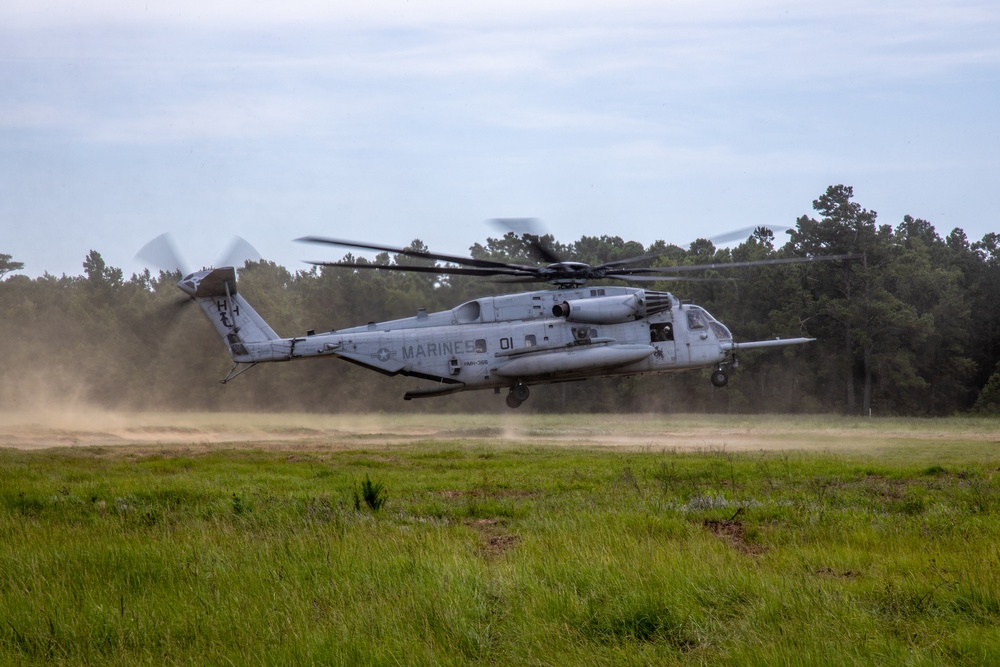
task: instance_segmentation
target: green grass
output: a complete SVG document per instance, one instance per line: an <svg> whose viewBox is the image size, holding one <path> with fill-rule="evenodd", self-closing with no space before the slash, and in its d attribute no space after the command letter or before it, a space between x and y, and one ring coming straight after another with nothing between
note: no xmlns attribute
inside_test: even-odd
<svg viewBox="0 0 1000 667"><path fill-rule="evenodd" d="M162 447L104 447L30 451L0 450L0 664L352 664L716 665L831 664L1000 665L1000 451L994 441L953 437L907 444L910 423L877 432L847 429L846 440L875 437L870 452L677 452L646 446L641 451L533 445L529 436L520 441L442 440L337 451L328 446L249 449ZM354 499L366 481L383 485L386 501L378 513ZM822 431L823 425L801 423L797 428Z"/></svg>

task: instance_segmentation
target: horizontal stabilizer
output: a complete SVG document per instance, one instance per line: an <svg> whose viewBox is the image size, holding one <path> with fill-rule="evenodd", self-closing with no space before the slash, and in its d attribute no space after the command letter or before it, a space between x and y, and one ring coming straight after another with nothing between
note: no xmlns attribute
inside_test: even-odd
<svg viewBox="0 0 1000 667"><path fill-rule="evenodd" d="M233 295L237 293L235 268L231 267L223 267L223 268L201 271L188 275L178 283L178 287L194 298L200 298L223 297L228 295Z"/></svg>

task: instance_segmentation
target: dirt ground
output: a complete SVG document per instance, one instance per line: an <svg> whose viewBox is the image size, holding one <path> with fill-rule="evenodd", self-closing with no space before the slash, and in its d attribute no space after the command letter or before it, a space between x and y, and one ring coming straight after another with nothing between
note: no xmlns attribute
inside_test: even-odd
<svg viewBox="0 0 1000 667"><path fill-rule="evenodd" d="M39 449L58 447L122 446L263 447L357 448L428 441L460 441L500 444L537 444L618 447L641 450L703 451L708 450L742 451L785 450L844 451L918 441L996 443L1000 448L1000 422L993 420L870 420L829 417L742 417L711 415L532 415L528 414L478 415L336 415L206 413L115 413L86 410L67 410L56 412L0 413L0 448Z"/></svg>

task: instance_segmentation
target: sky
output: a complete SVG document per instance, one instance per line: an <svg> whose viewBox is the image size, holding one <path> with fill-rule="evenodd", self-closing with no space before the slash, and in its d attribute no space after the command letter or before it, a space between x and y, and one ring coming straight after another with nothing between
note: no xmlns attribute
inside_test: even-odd
<svg viewBox="0 0 1000 667"><path fill-rule="evenodd" d="M907 214L930 221L942 236L960 226L973 242L1000 228L994 201L1000 188L1000 5L993 0L948 1L652 0L461 2L455 0L348 3L337 0L233 1L36 0L0 4L0 252L26 264L22 274L83 275L82 262L91 249L128 276L145 266L134 255L147 241L170 231L190 268L214 264L235 235L245 239L265 257L295 271L309 268L302 260L336 260L347 251L295 243L295 238L315 234L403 247L418 238L434 251L457 255L499 233L485 221L499 217L536 217L561 242L608 234L647 244L659 239L679 244L754 225L791 226L831 184L853 185L856 202L893 226Z"/></svg>

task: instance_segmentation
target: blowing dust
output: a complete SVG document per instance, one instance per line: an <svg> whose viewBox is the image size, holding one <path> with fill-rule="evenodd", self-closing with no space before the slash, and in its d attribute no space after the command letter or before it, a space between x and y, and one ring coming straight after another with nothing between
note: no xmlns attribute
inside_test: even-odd
<svg viewBox="0 0 1000 667"><path fill-rule="evenodd" d="M775 417L736 418L719 416L593 415L348 414L116 411L98 410L81 402L69 403L63 399L58 405L41 402L13 411L0 411L0 448L35 449L66 447L150 447L338 449L448 442L499 447L515 446L606 447L648 452L718 452L786 451L840 452L867 451L900 443L948 441L955 438L983 442L997 439L989 425L945 420L931 424L908 421L886 422L822 418L791 419Z"/></svg>

